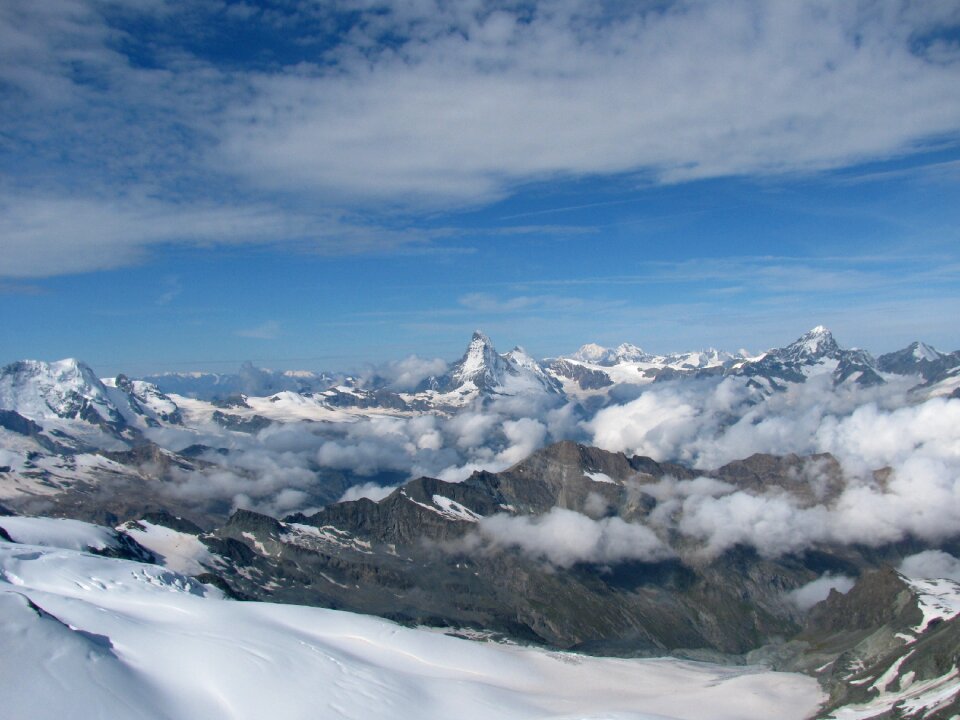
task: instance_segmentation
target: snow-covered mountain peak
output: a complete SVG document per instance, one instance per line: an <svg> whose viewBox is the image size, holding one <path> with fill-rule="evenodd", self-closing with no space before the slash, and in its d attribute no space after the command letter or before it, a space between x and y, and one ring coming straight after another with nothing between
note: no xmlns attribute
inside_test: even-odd
<svg viewBox="0 0 960 720"><path fill-rule="evenodd" d="M441 378L431 381L431 386L442 393L455 392L461 395L478 391L485 394L491 392L509 395L547 391L553 393L562 392L558 382L547 374L539 362L519 346L502 355L498 354L489 338L478 330L473 336L467 349L462 358L452 365L448 373Z"/></svg>
<svg viewBox="0 0 960 720"><path fill-rule="evenodd" d="M653 357L641 348L630 343L623 343L618 346L614 352L615 358L617 362L645 362L651 360Z"/></svg>
<svg viewBox="0 0 960 720"><path fill-rule="evenodd" d="M934 393L948 395L956 389L960 375L960 351L944 353L923 342L915 341L903 349L881 355L877 360L878 368L884 372L906 375L920 375Z"/></svg>
<svg viewBox="0 0 960 720"><path fill-rule="evenodd" d="M925 360L929 362L934 362L940 359L944 355L932 347L922 342L917 341L911 344L908 349L910 349L914 358L918 361Z"/></svg>
<svg viewBox="0 0 960 720"><path fill-rule="evenodd" d="M653 357L641 348L630 343L623 343L612 349L593 343L589 343L582 346L570 357L574 360L588 364L610 367L622 363L649 362Z"/></svg>
<svg viewBox="0 0 960 720"><path fill-rule="evenodd" d="M83 362L71 358L53 362L29 360L19 361L0 369L0 409L13 411L48 431L55 432L59 439L69 438L82 444L105 442L116 448L138 440L143 430L165 424L182 424L182 417L177 405L152 384L141 380L132 380L122 374L113 379L101 380L91 368Z"/></svg>
<svg viewBox="0 0 960 720"><path fill-rule="evenodd" d="M472 381L478 388L500 385L507 370L507 366L504 360L497 352L491 341L485 334L478 330L473 335L466 351L461 359L454 365L451 375L456 386Z"/></svg>
<svg viewBox="0 0 960 720"><path fill-rule="evenodd" d="M76 358L66 358L58 361L49 362L34 360L26 360L15 362L5 368L3 372L5 376L15 373L24 378L34 378L41 382L56 383L62 385L73 385L78 386L86 383L97 384L96 376L90 367Z"/></svg>
<svg viewBox="0 0 960 720"><path fill-rule="evenodd" d="M504 378L504 382L501 391L509 392L514 391L524 392L532 390L536 392L545 391L551 393L562 393L562 388L555 378L551 377L540 363L522 348L518 346L503 356L508 370L508 376Z"/></svg>
<svg viewBox="0 0 960 720"><path fill-rule="evenodd" d="M141 380L132 380L120 373L115 379L101 379L115 405L133 424L138 424L134 416L140 416L147 425L156 425L161 423L182 424L182 416L178 406L154 384Z"/></svg>
<svg viewBox="0 0 960 720"><path fill-rule="evenodd" d="M481 350L484 348L488 348L492 350L494 347L490 338L482 330L476 329L472 334L471 339L466 352L469 354L472 350Z"/></svg>
<svg viewBox="0 0 960 720"><path fill-rule="evenodd" d="M528 353L520 346L516 346L514 349L506 353L504 357L514 365L522 367L528 367L539 366L535 358Z"/></svg>
<svg viewBox="0 0 960 720"><path fill-rule="evenodd" d="M777 352L783 358L795 362L814 361L825 358L836 358L841 350L829 329L822 325L818 325L789 345Z"/></svg>
<svg viewBox="0 0 960 720"><path fill-rule="evenodd" d="M582 362L593 364L604 364L609 362L615 356L612 350L595 343L588 343L583 345L572 355L572 359Z"/></svg>
<svg viewBox="0 0 960 720"><path fill-rule="evenodd" d="M709 348L704 350L671 354L665 358L668 365L680 368L688 368L701 369L721 366L736 358L729 353L712 348Z"/></svg>
<svg viewBox="0 0 960 720"><path fill-rule="evenodd" d="M107 390L90 367L78 360L70 358L53 362L26 360L15 362L0 370L0 408L12 410L32 419L56 418L94 421L91 413L108 422L117 422L122 420L109 399Z"/></svg>
<svg viewBox="0 0 960 720"><path fill-rule="evenodd" d="M784 382L801 383L811 376L832 373L834 385L854 383L862 386L877 385L885 382L879 374L877 361L866 351L858 349L842 349L825 326L817 326L786 347L771 350L758 358L735 364L730 373L757 378L764 378L776 388L781 387Z"/></svg>

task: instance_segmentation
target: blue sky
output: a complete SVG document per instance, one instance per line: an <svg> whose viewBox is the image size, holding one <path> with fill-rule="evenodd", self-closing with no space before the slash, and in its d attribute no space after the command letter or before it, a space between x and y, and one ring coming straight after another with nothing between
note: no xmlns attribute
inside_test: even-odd
<svg viewBox="0 0 960 720"><path fill-rule="evenodd" d="M960 3L709 2L649 3L328 2L232 3L205 1L12 0L0 11L0 359L82 357L102 373L234 368L245 359L276 368L348 369L409 355L454 358L476 328L483 328L503 350L519 343L539 357L571 352L583 342L635 342L651 352L716 347L755 350L788 342L814 324L828 324L843 344L883 353L920 338L946 350L960 345Z"/></svg>

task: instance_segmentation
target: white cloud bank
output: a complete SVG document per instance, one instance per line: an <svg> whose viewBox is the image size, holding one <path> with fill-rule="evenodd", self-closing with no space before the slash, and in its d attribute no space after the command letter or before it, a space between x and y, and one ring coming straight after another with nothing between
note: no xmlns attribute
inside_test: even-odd
<svg viewBox="0 0 960 720"><path fill-rule="evenodd" d="M67 197L59 192L53 197L40 193L4 193L0 186L0 234L4 239L4 261L0 277L32 277L112 269L143 261L150 248L163 243L210 246L283 243L292 248L330 256L399 252L423 247L432 241L433 234L392 230L353 221L331 211L307 213L262 202L240 205L233 202L192 201L184 203L140 197L123 197L120 201L93 197Z"/></svg>
<svg viewBox="0 0 960 720"><path fill-rule="evenodd" d="M504 7L499 3L323 3L292 8L277 31L279 16L251 7L242 25L254 24L275 43L296 45L295 61L244 65L239 54L229 64L195 50L206 42L205 28L216 27L228 38L241 19L215 6L144 3L122 8L86 0L64 0L54 3L16 2L0 18L0 80L15 99L0 116L11 167L17 173L0 185L5 276L29 277L121 267L139 261L149 248L165 243L296 242L330 253L395 251L429 242L429 232L408 233L394 215L384 226L351 220L350 212L402 208L410 218L436 206L484 203L510 193L521 183L630 173L659 184L730 175L763 175L816 171L911 154L955 136L960 126L960 48L941 31L960 24L960 10L945 3L685 2L628 5L577 1ZM133 29L156 22L170 32L144 39ZM317 27L351 27L316 44Z"/></svg>
<svg viewBox="0 0 960 720"><path fill-rule="evenodd" d="M905 387L895 382L879 388L833 387L828 377L815 378L763 400L741 380L729 379L711 385L674 383L650 389L634 401L602 410L584 425L596 445L609 450L685 461L707 470L760 452L777 455L831 453L839 460L843 476L833 495L829 491L829 479L811 465L798 494L772 485L761 490L735 491L716 486L699 492L659 488L661 506L652 519L700 541L704 552L713 556L742 543L771 556L795 552L821 542L884 544L910 536L935 543L958 533L960 513L960 400L940 398L909 405Z"/></svg>
<svg viewBox="0 0 960 720"><path fill-rule="evenodd" d="M635 400L601 410L583 426L598 447L662 459L674 459L710 469L754 453L834 453L851 472L860 473L903 462L923 450L936 457L959 459L954 425L960 405L942 398L912 405L906 391L917 382L910 377L891 377L886 385L868 389L849 384L834 387L830 373L815 376L768 397L739 378L727 378L719 382L666 383L652 387Z"/></svg>
<svg viewBox="0 0 960 720"><path fill-rule="evenodd" d="M227 455L211 451L202 458L213 466L201 472L172 471L175 481L166 489L181 498L225 502L231 506L255 509L278 516L315 507L314 495L327 480L316 471L321 468L349 472L355 480L371 479L347 490L341 499L349 500L366 497L379 501L394 488L382 486L383 479L395 484L399 477L431 476L453 482L464 480L475 470L500 471L520 461L544 445L579 431L573 419L573 405L554 407L557 397L537 394L524 397L498 397L487 403L477 403L450 417L435 415L404 417L373 415L355 422L325 423L275 423L252 435L229 433L211 423L199 432L165 429L147 431L153 441L175 450L198 443L230 448ZM422 367L420 361L402 361L397 368L401 376Z"/></svg>
<svg viewBox="0 0 960 720"><path fill-rule="evenodd" d="M511 12L487 2L465 7L429 2L412 11L390 3L355 29L354 42L336 49L337 73L317 65L252 77L253 101L231 109L222 155L229 168L256 183L325 190L356 198L409 198L476 202L500 196L515 182L547 177L642 172L663 183L727 175L820 170L910 152L923 143L960 127L960 99L955 92L960 56L957 46L927 38L936 27L960 20L955 9L887 2L864 7L846 2L674 2L610 11L611 6L584 2L537 4ZM388 33L407 40L387 51L377 42Z"/></svg>
<svg viewBox="0 0 960 720"><path fill-rule="evenodd" d="M903 574L911 578L921 579L938 578L945 578L960 582L960 560L949 553L937 550L928 550L905 558L898 569Z"/></svg>
<svg viewBox="0 0 960 720"><path fill-rule="evenodd" d="M827 574L787 594L789 598L802 611L808 610L816 604L827 598L832 590L845 594L855 585L855 579L846 576Z"/></svg>
<svg viewBox="0 0 960 720"><path fill-rule="evenodd" d="M425 475L452 481L464 480L475 470L502 471L550 442L573 438L610 450L680 461L706 470L762 452L774 455L832 453L839 465L825 458L802 461L790 472L783 487L773 482L738 488L732 476L725 481L704 477L680 481L668 476L655 483L630 481L625 492L636 501L644 493L657 502L642 526L555 510L541 519L494 517L480 523L481 540L488 546L518 547L562 567L577 562L613 562L614 558L653 559L662 555L664 538L685 538L676 551L714 557L738 545L751 546L768 558L801 551L821 543L860 543L877 546L911 537L934 544L955 536L960 525L960 400L939 398L912 404L906 391L909 381L873 388L833 387L828 379L813 377L806 383L765 398L740 379L654 384L635 400L603 409L579 425L573 404L555 407L540 398L498 398L466 409L453 416L373 417L356 422L274 424L252 436L230 434L231 454L207 453L215 469L180 478L175 490L182 496L221 501L281 514L314 506L313 493L324 482L317 468L343 470L371 481L348 491L343 499L384 497L398 478ZM595 517L605 514L606 503L594 502L582 508ZM191 444L198 438L161 438L156 439Z"/></svg>
<svg viewBox="0 0 960 720"><path fill-rule="evenodd" d="M541 558L559 567L569 567L580 562L601 564L620 562L627 560L656 561L666 559L675 555L649 528L639 524L628 523L617 517L594 520L580 513L558 507L539 517L498 515L482 519L478 524L478 534L468 537L468 544L488 549L517 548L530 555Z"/></svg>
<svg viewBox="0 0 960 720"><path fill-rule="evenodd" d="M424 381L433 376L439 376L446 372L448 365L445 360L438 358L427 359L415 355L411 355L401 360L385 362L370 369L365 375L378 377L387 381L388 387L399 392L413 391Z"/></svg>

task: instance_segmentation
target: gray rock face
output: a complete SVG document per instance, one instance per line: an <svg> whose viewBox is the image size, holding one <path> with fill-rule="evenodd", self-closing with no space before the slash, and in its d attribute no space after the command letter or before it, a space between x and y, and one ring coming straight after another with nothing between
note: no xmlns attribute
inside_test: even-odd
<svg viewBox="0 0 960 720"><path fill-rule="evenodd" d="M864 574L854 588L844 595L833 590L828 598L812 609L798 641L806 644L806 649L795 666L816 675L830 696L820 716L826 718L849 716L868 718L932 718L944 720L955 716L960 706L960 617L942 610L938 614L945 619L927 620L921 607L931 603L930 591L942 590L955 595L960 587L947 581L913 582L887 568ZM935 601L945 608L950 604Z"/></svg>
<svg viewBox="0 0 960 720"><path fill-rule="evenodd" d="M918 375L923 381L918 389L931 387L942 381L957 377L960 373L960 351L945 353L938 351L930 346L920 342L915 342L903 349L880 356L877 361L880 369L885 372L903 375ZM960 388L953 392L952 396L960 398Z"/></svg>
<svg viewBox="0 0 960 720"><path fill-rule="evenodd" d="M203 533L203 529L195 523L183 517L176 516L165 510L160 510L153 512L148 512L142 516L142 520L188 534L199 535Z"/></svg>
<svg viewBox="0 0 960 720"><path fill-rule="evenodd" d="M557 376L568 378L576 381L581 389L586 390L600 389L611 386L613 382L605 372L590 368L562 359L558 359L551 362L549 367Z"/></svg>
<svg viewBox="0 0 960 720"><path fill-rule="evenodd" d="M734 461L714 471L711 475L746 491L759 494L773 487L777 487L789 492L803 504L809 506L819 503L828 503L838 497L844 487L842 469L838 461L831 454L819 454L807 456L792 454L781 456L766 454L755 454L745 459Z"/></svg>
<svg viewBox="0 0 960 720"><path fill-rule="evenodd" d="M211 419L217 424L225 429L241 432L251 433L255 433L267 427L271 424L271 420L260 415L254 415L249 417L245 417L227 413L217 410L212 414Z"/></svg>
<svg viewBox="0 0 960 720"><path fill-rule="evenodd" d="M0 426L15 433L28 437L39 437L44 430L40 425L12 410L0 410Z"/></svg>
<svg viewBox="0 0 960 720"><path fill-rule="evenodd" d="M844 634L855 635L864 631L872 632L885 625L893 625L904 628L918 624L922 619L922 614L917 607L910 589L903 577L890 568L865 574L851 591L845 594L832 590L827 598L811 610L802 638L814 639L822 643L824 639Z"/></svg>
<svg viewBox="0 0 960 720"><path fill-rule="evenodd" d="M0 427L23 436L31 438L41 447L49 452L56 454L70 454L74 448L68 447L57 442L50 436L44 433L43 427L29 419L12 410L0 410Z"/></svg>
<svg viewBox="0 0 960 720"><path fill-rule="evenodd" d="M361 409L374 408L381 408L404 411L420 409L425 409L415 403L413 407L397 393L384 389L379 389L368 391L361 391L343 392L337 389L331 389L318 394L323 398L323 402L332 407L352 407Z"/></svg>
<svg viewBox="0 0 960 720"><path fill-rule="evenodd" d="M949 369L957 364L952 357L953 353L948 354L942 353L927 344L917 341L900 350L882 355L877 358L879 368L885 372L905 375L918 374L922 376L925 381L933 380L944 371Z"/></svg>

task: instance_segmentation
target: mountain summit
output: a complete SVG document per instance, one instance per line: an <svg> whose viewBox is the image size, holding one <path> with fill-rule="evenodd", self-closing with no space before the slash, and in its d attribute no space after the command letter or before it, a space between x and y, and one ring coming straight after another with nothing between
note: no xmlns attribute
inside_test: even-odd
<svg viewBox="0 0 960 720"><path fill-rule="evenodd" d="M865 386L880 384L884 382L878 371L876 360L866 351L858 349L842 349L826 326L818 325L787 346L771 350L756 360L746 362L734 367L730 374L767 380L771 389L782 389L782 382L804 382L811 376L831 373L835 385L850 381Z"/></svg>
<svg viewBox="0 0 960 720"><path fill-rule="evenodd" d="M15 362L0 369L0 409L14 413L57 435L61 439L86 437L91 431L102 432L126 444L140 442L142 429L163 424L182 424L182 419L178 406L152 384L120 375L115 379L102 381L88 365L76 359L70 358L53 362L26 360Z"/></svg>
<svg viewBox="0 0 960 720"><path fill-rule="evenodd" d="M481 395L510 395L529 392L563 393L560 384L546 373L540 363L521 348L517 347L505 354L498 353L489 337L477 329L473 335L467 348L461 359L453 364L444 376L427 381L427 387L442 393L456 393L465 396L478 391Z"/></svg>
<svg viewBox="0 0 960 720"><path fill-rule="evenodd" d="M122 416L110 398L108 391L89 366L75 359L71 358L49 363L35 360L26 360L15 362L0 369L0 408L17 412L26 417L37 419L81 420L96 425L118 428L123 424Z"/></svg>
<svg viewBox="0 0 960 720"><path fill-rule="evenodd" d="M829 329L822 325L818 325L784 348L775 351L780 359L785 362L802 363L808 363L827 358L839 360L843 352Z"/></svg>
<svg viewBox="0 0 960 720"><path fill-rule="evenodd" d="M460 387L467 383L473 383L479 390L488 390L502 385L508 370L508 366L505 360L499 355L490 339L480 331L475 331L463 356L450 370L449 375L455 387Z"/></svg>

